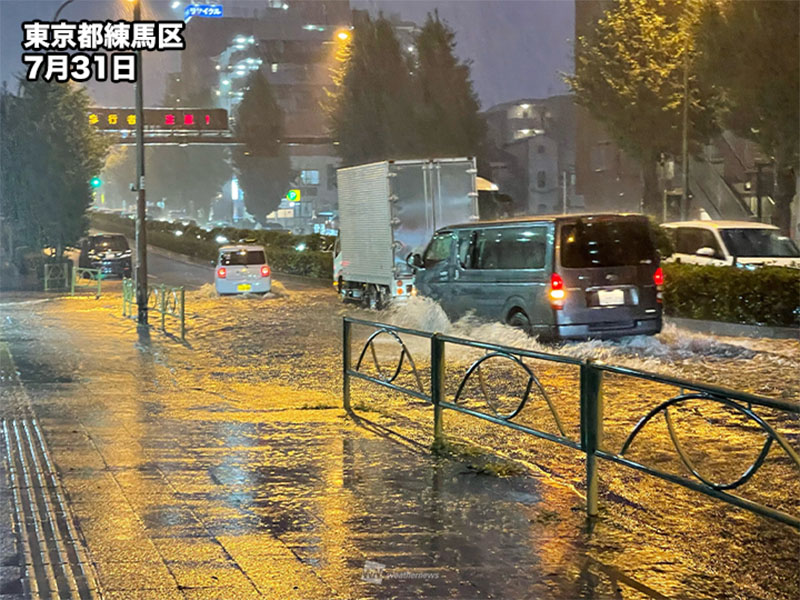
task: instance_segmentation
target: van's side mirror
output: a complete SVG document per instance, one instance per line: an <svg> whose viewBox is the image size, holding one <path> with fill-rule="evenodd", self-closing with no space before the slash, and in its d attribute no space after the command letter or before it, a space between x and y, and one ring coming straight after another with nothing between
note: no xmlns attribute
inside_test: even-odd
<svg viewBox="0 0 800 600"><path fill-rule="evenodd" d="M696 255L710 258L714 258L716 256L716 252L713 248L709 247L702 247L695 251Z"/></svg>
<svg viewBox="0 0 800 600"><path fill-rule="evenodd" d="M420 254L416 253L412 253L408 255L406 262L413 269L424 269L422 258Z"/></svg>

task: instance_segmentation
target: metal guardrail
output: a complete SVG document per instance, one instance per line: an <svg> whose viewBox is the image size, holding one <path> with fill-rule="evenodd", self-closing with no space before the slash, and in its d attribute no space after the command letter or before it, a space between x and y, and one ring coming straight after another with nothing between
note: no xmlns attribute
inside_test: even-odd
<svg viewBox="0 0 800 600"><path fill-rule="evenodd" d="M180 339L185 342L185 289L181 287L172 287L163 285L149 285L148 294L148 313L160 315L160 329L166 333L166 318L173 318L179 320L180 330ZM132 279L125 278L122 285L123 299L123 316L133 318L135 317L136 299L136 292L134 283Z"/></svg>
<svg viewBox="0 0 800 600"><path fill-rule="evenodd" d="M66 290L70 285L70 269L73 264L67 260L62 262L48 262L44 264L44 271L43 286L45 292L57 290Z"/></svg>
<svg viewBox="0 0 800 600"><path fill-rule="evenodd" d="M101 294L101 284L103 279L103 275L100 269L83 268L72 266L72 276L70 280L70 293L73 297L77 288L96 288L95 294L98 299ZM89 279L90 283L86 284L82 283L84 279Z"/></svg>
<svg viewBox="0 0 800 600"><path fill-rule="evenodd" d="M343 317L343 405L351 413L351 378L361 379L428 402L433 405L434 447L444 444L442 412L446 408L563 445L582 452L586 455L587 512L590 517L598 514L598 457L693 490L800 529L800 517L766 506L730 492L746 483L761 467L774 443L781 448L799 471L800 457L784 437L754 411L753 406L769 408L794 415L800 414L800 405L715 386L598 362L474 341L436 333L431 333L375 322ZM724 406L743 416L767 435L755 461L734 481L719 483L702 474L678 440L669 410L690 401L704 401ZM617 453L602 447L604 417L602 393L603 373L611 373L677 387L681 393L654 406L632 429ZM577 366L580 370L580 440L576 441L566 436L556 408L525 358L535 359ZM641 464L625 457L632 443L647 423L660 414L664 415L669 435L679 458L689 473L690 478ZM525 390L515 409L504 412L489 399L480 366L493 359L510 361L529 376ZM445 395L445 344L451 344L484 350L486 354L471 364L464 373L451 402ZM544 398L555 421L558 434L543 431L512 421L526 406L534 389ZM426 392L412 355L399 334L405 334L430 340L430 393ZM388 336L398 344L400 353L397 363L390 373L383 372L373 343L380 336ZM458 404L468 380L477 376L479 386L492 414ZM352 366L352 328L354 324L375 329L365 342L355 366ZM407 360L417 389L397 385L397 380ZM369 350L378 377L360 371Z"/></svg>

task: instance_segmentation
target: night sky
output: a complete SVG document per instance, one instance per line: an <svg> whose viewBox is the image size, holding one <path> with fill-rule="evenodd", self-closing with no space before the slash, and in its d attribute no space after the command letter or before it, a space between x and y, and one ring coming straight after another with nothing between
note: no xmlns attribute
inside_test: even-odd
<svg viewBox="0 0 800 600"><path fill-rule="evenodd" d="M472 60L472 76L484 109L497 103L525 97L543 97L567 91L560 74L571 70L574 5L573 0L351 0L351 7L389 14L396 13L404 19L423 24L428 12L438 8L439 14L456 31L457 51L461 59ZM0 0L0 80L5 80L13 89L16 74L22 72L21 53L21 21L36 19L51 20L61 0ZM148 53L145 58L145 104L158 105L163 95L164 73L179 70L179 53ZM64 9L61 16L66 20L130 18L130 4L124 0L76 0ZM110 106L130 106L133 96L132 85L90 83L89 88L98 104ZM145 14L157 18L175 18L169 3L145 0ZM261 5L263 1L230 0L223 5Z"/></svg>

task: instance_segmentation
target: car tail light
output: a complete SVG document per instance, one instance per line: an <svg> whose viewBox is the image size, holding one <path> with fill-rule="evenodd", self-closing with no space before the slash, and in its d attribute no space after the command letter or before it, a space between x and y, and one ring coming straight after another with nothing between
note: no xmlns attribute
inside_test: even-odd
<svg viewBox="0 0 800 600"><path fill-rule="evenodd" d="M226 268L225 267L221 267L217 269L217 274L218 278L222 279L226 278L227 272Z"/></svg>
<svg viewBox="0 0 800 600"><path fill-rule="evenodd" d="M262 278L263 277L269 277L271 272L269 266L267 265L262 265L260 270Z"/></svg>
<svg viewBox="0 0 800 600"><path fill-rule="evenodd" d="M564 305L565 294L563 279L556 272L551 275L549 295L551 306L555 309L562 309Z"/></svg>

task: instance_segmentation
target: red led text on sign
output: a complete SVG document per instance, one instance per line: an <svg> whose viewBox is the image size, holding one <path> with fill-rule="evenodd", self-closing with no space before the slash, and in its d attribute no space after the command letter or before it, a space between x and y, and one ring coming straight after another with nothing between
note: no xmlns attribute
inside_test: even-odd
<svg viewBox="0 0 800 600"><path fill-rule="evenodd" d="M144 129L149 130L172 130L179 131L228 130L228 118L226 109L176 109L154 108L144 110ZM133 129L136 124L136 117L134 108L98 108L91 108L87 116L89 124L94 126L98 129L112 131Z"/></svg>

